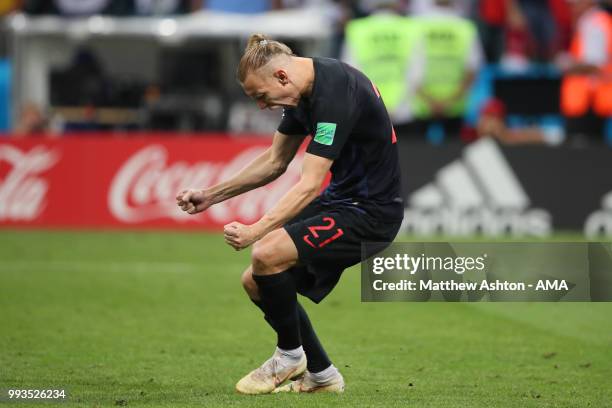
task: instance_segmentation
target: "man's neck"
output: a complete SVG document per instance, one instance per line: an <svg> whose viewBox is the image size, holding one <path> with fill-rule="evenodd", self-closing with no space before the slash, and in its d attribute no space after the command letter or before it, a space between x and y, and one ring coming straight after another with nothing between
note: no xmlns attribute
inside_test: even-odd
<svg viewBox="0 0 612 408"><path fill-rule="evenodd" d="M314 64L312 58L293 57L295 58L294 62L296 65L299 80L296 84L302 97L307 97L311 96L313 88L314 82Z"/></svg>

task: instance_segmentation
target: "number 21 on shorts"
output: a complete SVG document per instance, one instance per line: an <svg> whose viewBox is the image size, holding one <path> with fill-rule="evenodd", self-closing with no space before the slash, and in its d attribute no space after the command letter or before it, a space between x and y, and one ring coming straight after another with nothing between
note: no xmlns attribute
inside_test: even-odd
<svg viewBox="0 0 612 408"><path fill-rule="evenodd" d="M326 239L319 234L319 231L328 231L332 230L335 226L335 220L330 217L323 217L322 221L326 223L325 225L313 226L308 227L310 234L304 235L303 239L306 243L314 248L320 248L326 245L335 240L344 234L343 230L340 228L336 228L332 236ZM328 236L328 233L323 235Z"/></svg>

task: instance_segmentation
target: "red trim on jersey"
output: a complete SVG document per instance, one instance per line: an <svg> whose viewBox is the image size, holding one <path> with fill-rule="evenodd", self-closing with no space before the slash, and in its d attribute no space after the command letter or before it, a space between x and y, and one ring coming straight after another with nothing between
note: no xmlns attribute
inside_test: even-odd
<svg viewBox="0 0 612 408"><path fill-rule="evenodd" d="M392 144L395 144L397 141L397 139L395 131L392 125L392 136L391 141L392 139Z"/></svg>
<svg viewBox="0 0 612 408"><path fill-rule="evenodd" d="M379 91L375 85L372 81L370 81L375 92L375 93L379 99L381 96L381 95Z"/></svg>

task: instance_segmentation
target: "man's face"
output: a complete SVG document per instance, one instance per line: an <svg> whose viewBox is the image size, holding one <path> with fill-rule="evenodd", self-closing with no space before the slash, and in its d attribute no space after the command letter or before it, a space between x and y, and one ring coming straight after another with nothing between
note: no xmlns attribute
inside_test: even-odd
<svg viewBox="0 0 612 408"><path fill-rule="evenodd" d="M294 107L298 105L300 97L299 92L292 82L289 79L286 71L280 69L272 72L264 68L248 74L244 82L241 84L246 95L254 99L260 109L269 109L273 110L283 107Z"/></svg>

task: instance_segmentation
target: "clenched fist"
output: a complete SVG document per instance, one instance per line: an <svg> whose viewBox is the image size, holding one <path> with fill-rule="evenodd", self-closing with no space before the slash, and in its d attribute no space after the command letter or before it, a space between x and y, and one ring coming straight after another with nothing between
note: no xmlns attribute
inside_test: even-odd
<svg viewBox="0 0 612 408"><path fill-rule="evenodd" d="M245 225L238 222L233 222L224 226L224 237L227 244L231 246L238 251L243 249L249 246L254 242L259 239L254 230L251 226Z"/></svg>
<svg viewBox="0 0 612 408"><path fill-rule="evenodd" d="M211 197L203 190L198 190L190 189L180 192L176 197L177 201L177 205L184 211L190 214L195 214L204 211L208 208L213 204Z"/></svg>

